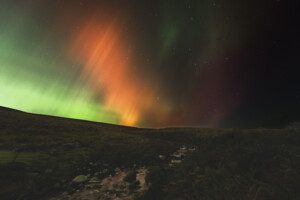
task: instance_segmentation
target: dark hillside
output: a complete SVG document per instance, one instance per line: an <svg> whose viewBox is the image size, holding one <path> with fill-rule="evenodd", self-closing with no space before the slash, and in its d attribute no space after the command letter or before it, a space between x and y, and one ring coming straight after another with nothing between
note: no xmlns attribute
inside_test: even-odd
<svg viewBox="0 0 300 200"><path fill-rule="evenodd" d="M85 195L84 191L89 191L85 184L73 185L72 179L81 174L86 175L87 179L97 178L101 180L110 176L114 177L118 170L127 175L126 181L134 181L135 171L142 169L147 169L145 192L139 194L133 185L128 185L133 199L170 199L267 199L299 199L300 139L298 130L272 129L255 129L251 130L225 129L178 128L156 129L141 129L91 122L30 114L5 108L0 108L0 199L48 199L52 197L59 197L62 193L67 194L68 199L76 199L76 194ZM85 198L89 199L102 199L103 194L100 189L98 196Z"/></svg>

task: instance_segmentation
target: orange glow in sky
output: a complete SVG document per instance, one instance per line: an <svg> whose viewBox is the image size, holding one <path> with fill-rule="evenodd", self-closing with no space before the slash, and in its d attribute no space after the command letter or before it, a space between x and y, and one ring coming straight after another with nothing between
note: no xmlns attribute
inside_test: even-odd
<svg viewBox="0 0 300 200"><path fill-rule="evenodd" d="M99 91L99 94L104 98L103 103L107 109L111 110L119 114L121 118L120 124L131 126L137 124L143 113L152 107L156 99L155 91L139 76L133 68L135 65L132 54L128 49L128 43L122 34L122 30L120 24L114 20L104 22L100 20L92 19L84 23L78 34L77 34L72 42L71 48L72 56L78 57L84 65L83 74L84 78L88 79L95 90Z"/></svg>

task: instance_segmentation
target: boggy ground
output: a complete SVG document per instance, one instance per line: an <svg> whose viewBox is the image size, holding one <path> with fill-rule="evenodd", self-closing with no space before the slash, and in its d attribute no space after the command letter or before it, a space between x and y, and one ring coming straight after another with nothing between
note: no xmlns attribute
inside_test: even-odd
<svg viewBox="0 0 300 200"><path fill-rule="evenodd" d="M173 128L167 129L141 129L75 120L30 114L4 108L0 108L0 199L6 200L63 199L140 199L148 200L222 199L299 199L300 141L298 130L276 129L256 129L250 130L228 129Z"/></svg>

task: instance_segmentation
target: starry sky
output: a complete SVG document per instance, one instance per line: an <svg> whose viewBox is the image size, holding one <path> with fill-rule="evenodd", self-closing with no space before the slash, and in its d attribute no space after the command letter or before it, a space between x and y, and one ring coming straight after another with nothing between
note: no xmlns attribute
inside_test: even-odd
<svg viewBox="0 0 300 200"><path fill-rule="evenodd" d="M300 120L300 85L298 69L299 65L299 6L297 1L285 0L244 1L236 0L127 0L120 1L106 0L0 0L0 106L8 107L35 113L132 126L143 127L197 126L202 127L240 127L244 128L267 127L282 127L291 122Z"/></svg>

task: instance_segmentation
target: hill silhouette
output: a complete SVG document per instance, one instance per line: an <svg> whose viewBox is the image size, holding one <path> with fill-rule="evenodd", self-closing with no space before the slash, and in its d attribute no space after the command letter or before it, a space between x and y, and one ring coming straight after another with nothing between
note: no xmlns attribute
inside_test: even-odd
<svg viewBox="0 0 300 200"><path fill-rule="evenodd" d="M32 114L1 107L0 112L0 199L76 199L80 198L91 199L165 199L169 200L180 199L299 199L300 140L298 130L278 129L214 129L192 128L142 129L115 125Z"/></svg>

